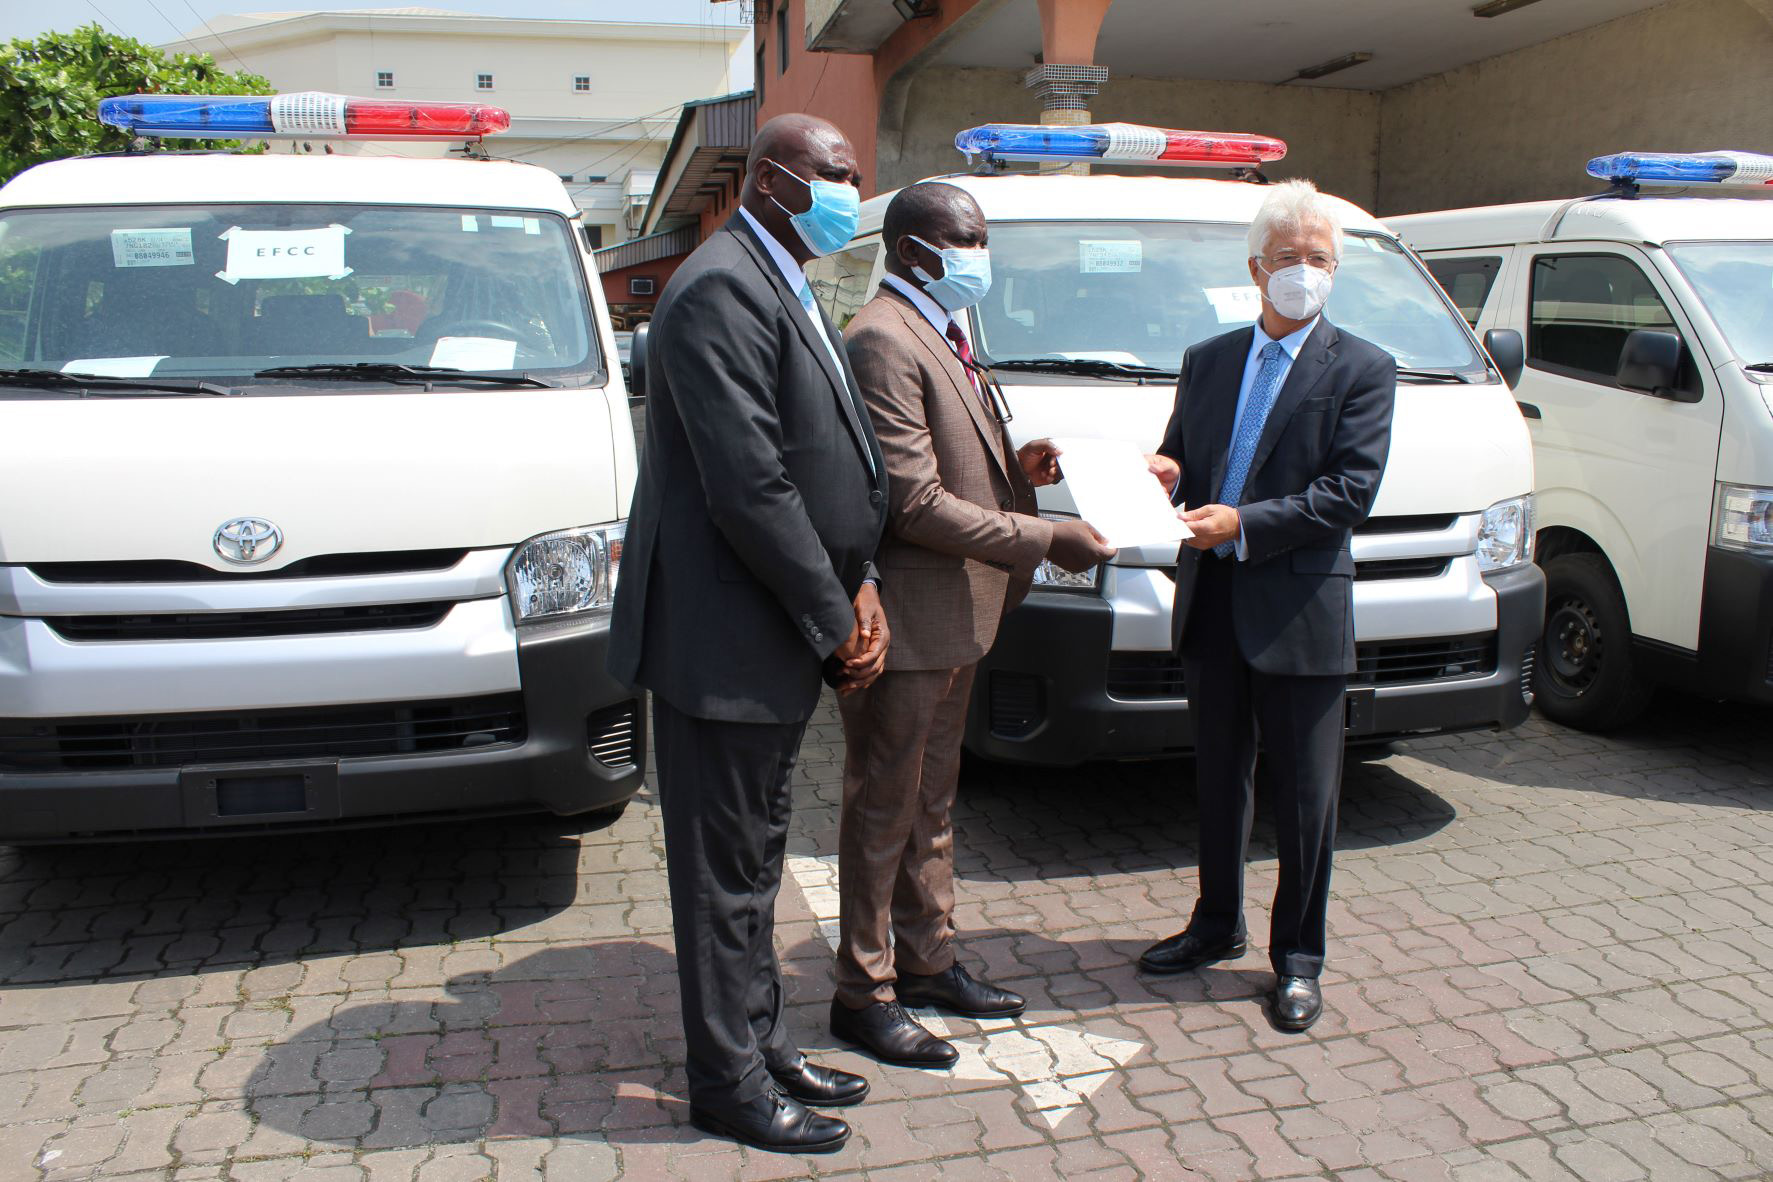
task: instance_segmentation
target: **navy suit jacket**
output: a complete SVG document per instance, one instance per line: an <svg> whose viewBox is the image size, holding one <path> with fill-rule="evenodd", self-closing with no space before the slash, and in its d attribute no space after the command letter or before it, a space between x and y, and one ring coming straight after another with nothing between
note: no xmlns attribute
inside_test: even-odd
<svg viewBox="0 0 1773 1182"><path fill-rule="evenodd" d="M1369 516L1388 457L1395 392L1395 362L1384 350L1321 319L1302 346L1266 420L1238 506L1249 554L1234 567L1233 630L1242 656L1259 672L1287 675L1346 675L1355 671L1351 531ZM1180 464L1182 503L1194 508L1218 502L1228 462L1239 390L1254 331L1247 326L1197 344L1186 353L1178 382L1175 407L1159 452ZM1172 636L1179 646L1192 600L1202 552L1183 546L1178 564Z"/></svg>
<svg viewBox="0 0 1773 1182"><path fill-rule="evenodd" d="M822 320L837 347L837 364L762 244L737 215L692 253L665 287L650 328L646 431L613 611L608 668L620 681L648 687L684 714L733 722L789 723L807 720L820 696L822 662L847 638L854 624L853 598L867 575L886 520L886 467L833 324Z"/></svg>

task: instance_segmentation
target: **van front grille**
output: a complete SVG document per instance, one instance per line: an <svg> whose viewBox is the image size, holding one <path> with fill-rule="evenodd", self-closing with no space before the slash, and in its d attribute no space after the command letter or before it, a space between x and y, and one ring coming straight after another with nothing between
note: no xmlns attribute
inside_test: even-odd
<svg viewBox="0 0 1773 1182"><path fill-rule="evenodd" d="M1378 535L1417 532L1440 533L1451 529L1458 519L1458 514L1431 514L1427 515L1401 515L1370 518L1354 530L1355 535Z"/></svg>
<svg viewBox="0 0 1773 1182"><path fill-rule="evenodd" d="M1357 672L1349 677L1349 689L1453 680L1494 672L1496 664L1496 641L1493 633L1459 638L1432 638L1357 644ZM1181 660L1171 653L1111 652L1106 689L1110 696L1122 700L1184 699L1186 691ZM1524 684L1530 684L1531 650L1526 657L1528 670Z"/></svg>
<svg viewBox="0 0 1773 1182"><path fill-rule="evenodd" d="M207 612L125 615L45 616L45 623L59 635L72 642L104 642L185 640L189 641L306 636L335 633L418 629L434 626L447 615L453 603L435 602L237 612Z"/></svg>
<svg viewBox="0 0 1773 1182"><path fill-rule="evenodd" d="M433 549L429 550L352 553L313 556L274 570L217 570L198 563L174 560L141 560L33 563L25 567L43 582L69 584L173 583L379 576L447 570L460 563L469 551L463 549Z"/></svg>
<svg viewBox="0 0 1773 1182"><path fill-rule="evenodd" d="M513 694L467 699L211 714L58 719L0 719L0 772L102 771L107 769L174 768L191 765L436 753L522 742L527 733L521 695Z"/></svg>
<svg viewBox="0 0 1773 1182"><path fill-rule="evenodd" d="M1355 577L1357 581L1437 578L1446 574L1453 560L1448 557L1390 559L1357 562Z"/></svg>

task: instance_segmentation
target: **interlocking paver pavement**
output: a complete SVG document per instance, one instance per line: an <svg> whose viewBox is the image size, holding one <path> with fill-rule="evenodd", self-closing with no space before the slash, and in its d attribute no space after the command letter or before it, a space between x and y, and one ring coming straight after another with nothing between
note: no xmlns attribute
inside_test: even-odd
<svg viewBox="0 0 1773 1182"><path fill-rule="evenodd" d="M587 827L550 820L97 849L0 851L0 1179L315 1180L932 1178L999 1179L1652 1179L1773 1177L1773 763L1773 714L1671 698L1626 735L1597 739L1535 720L1513 734L1424 738L1350 766L1344 793L1323 1021L1306 1037L1275 1033L1264 1019L1266 900L1275 878L1271 828L1259 817L1251 854L1251 954L1177 979L1141 978L1132 965L1145 944L1180 927L1192 901L1196 830L1189 765L1160 763L1051 771L968 765L957 813L959 922L969 962L1032 999L1022 1019L982 1023L932 1017L964 1050L952 1072L883 1069L833 1045L826 1030L841 732L828 702L808 734L796 780L797 808L779 931L795 1030L806 1048L875 1081L846 1152L819 1160L759 1154L688 1128L660 828L650 791L617 820Z"/></svg>

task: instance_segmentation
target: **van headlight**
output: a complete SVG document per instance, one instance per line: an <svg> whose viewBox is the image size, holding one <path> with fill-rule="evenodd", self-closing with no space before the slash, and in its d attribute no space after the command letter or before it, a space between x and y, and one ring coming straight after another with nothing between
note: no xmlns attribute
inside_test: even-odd
<svg viewBox="0 0 1773 1182"><path fill-rule="evenodd" d="M520 624L566 615L608 610L613 602L625 533L625 521L540 535L518 545L506 567L506 580L515 620Z"/></svg>
<svg viewBox="0 0 1773 1182"><path fill-rule="evenodd" d="M1099 587L1101 569L1099 565L1083 572L1068 571L1047 559L1042 559L1034 571L1032 590L1040 591L1091 592ZM1053 521L1069 521L1078 519L1077 515L1051 511L1041 511L1039 517Z"/></svg>
<svg viewBox="0 0 1773 1182"><path fill-rule="evenodd" d="M1712 535L1713 544L1720 548L1759 554L1773 554L1773 489L1719 483Z"/></svg>
<svg viewBox="0 0 1773 1182"><path fill-rule="evenodd" d="M1529 494L1496 503L1484 511L1480 525L1476 554L1480 570L1486 572L1501 570L1532 561L1534 536L1533 517L1533 495Z"/></svg>

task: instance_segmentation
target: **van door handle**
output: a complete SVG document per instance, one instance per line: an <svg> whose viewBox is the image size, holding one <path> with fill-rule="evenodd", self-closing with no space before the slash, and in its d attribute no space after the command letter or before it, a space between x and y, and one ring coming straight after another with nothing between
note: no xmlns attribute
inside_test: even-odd
<svg viewBox="0 0 1773 1182"><path fill-rule="evenodd" d="M1527 402L1517 401L1517 405L1524 419L1539 420L1543 418L1540 410L1536 405Z"/></svg>

